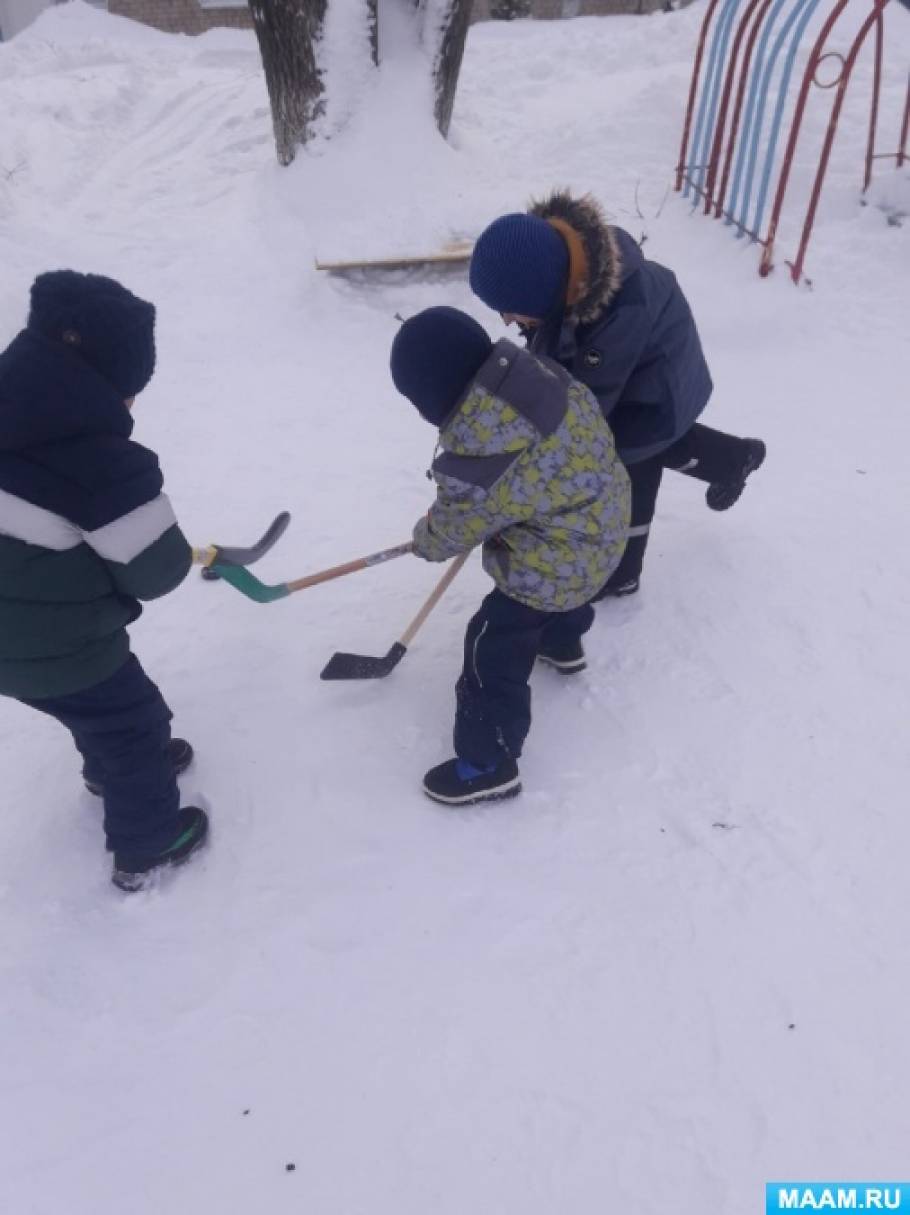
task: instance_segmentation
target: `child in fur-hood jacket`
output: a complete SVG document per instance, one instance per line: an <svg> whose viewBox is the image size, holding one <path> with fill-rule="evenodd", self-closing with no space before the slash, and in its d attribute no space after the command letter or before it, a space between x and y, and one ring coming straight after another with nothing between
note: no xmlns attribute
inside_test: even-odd
<svg viewBox="0 0 910 1215"><path fill-rule="evenodd" d="M636 590L663 469L671 468L708 483L707 505L725 511L738 499L747 478L763 461L766 449L760 440L740 439L697 422L711 395L713 386L692 311L672 270L646 258L631 234L608 222L591 196L577 197L559 190L522 213L504 215L490 224L477 241L469 270L472 290L489 306L522 327L530 351L556 360L595 394L632 479L632 524L627 551L601 594L628 594Z"/></svg>

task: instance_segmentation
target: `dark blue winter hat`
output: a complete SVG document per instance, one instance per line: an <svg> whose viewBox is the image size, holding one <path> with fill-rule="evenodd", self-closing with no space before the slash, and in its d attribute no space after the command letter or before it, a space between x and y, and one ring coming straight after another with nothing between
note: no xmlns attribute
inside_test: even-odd
<svg viewBox="0 0 910 1215"><path fill-rule="evenodd" d="M413 403L424 418L436 426L441 426L452 411L493 348L491 339L479 323L465 313L447 306L437 306L424 310L403 323L392 345L390 367L395 387Z"/></svg>
<svg viewBox="0 0 910 1215"><path fill-rule="evenodd" d="M32 286L28 328L71 347L126 400L141 392L151 379L155 365L155 306L138 298L116 281L102 276L64 270L40 274Z"/></svg>
<svg viewBox="0 0 910 1215"><path fill-rule="evenodd" d="M498 218L485 229L475 245L470 266L470 285L475 294L491 308L501 313L512 313L542 320L550 315L564 299L570 266L569 251L565 240L552 225L540 217L524 213L513 213Z"/></svg>

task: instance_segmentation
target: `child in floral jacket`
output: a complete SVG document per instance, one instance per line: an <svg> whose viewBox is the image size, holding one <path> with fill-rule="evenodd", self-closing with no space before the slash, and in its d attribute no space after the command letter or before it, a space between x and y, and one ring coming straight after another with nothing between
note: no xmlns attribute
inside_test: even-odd
<svg viewBox="0 0 910 1215"><path fill-rule="evenodd" d="M629 479L615 452L613 437L594 396L555 362L533 356L505 340L494 344L478 322L453 308L429 308L403 324L392 347L391 372L396 386L439 431L439 453L432 466L438 498L414 531L414 553L429 561L442 561L483 544L483 566L496 585L467 627L463 670L456 689L455 758L429 771L424 778L424 791L438 802L461 804L516 795L522 789L517 764L531 722L529 677L537 657L567 674L586 666L581 640L595 616L589 602L620 562L630 518Z"/></svg>

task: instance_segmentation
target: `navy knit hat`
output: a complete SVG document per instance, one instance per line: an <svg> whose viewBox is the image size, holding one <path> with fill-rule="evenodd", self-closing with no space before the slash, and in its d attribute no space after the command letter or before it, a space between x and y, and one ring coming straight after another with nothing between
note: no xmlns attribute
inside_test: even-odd
<svg viewBox="0 0 910 1215"><path fill-rule="evenodd" d="M512 313L542 320L546 318L563 302L569 274L569 251L565 240L553 226L540 217L523 213L512 213L496 219L482 233L475 246L470 265L470 285L475 294L491 308L501 313Z"/></svg>
<svg viewBox="0 0 910 1215"><path fill-rule="evenodd" d="M423 417L434 425L441 426L452 411L493 348L493 343L481 325L465 313L447 306L437 306L424 310L403 323L392 345L390 367L395 387L414 404Z"/></svg>
<svg viewBox="0 0 910 1215"><path fill-rule="evenodd" d="M40 274L32 286L28 328L67 345L77 353L126 400L141 392L151 379L155 365L155 306L138 298L117 282L102 276L64 270Z"/></svg>

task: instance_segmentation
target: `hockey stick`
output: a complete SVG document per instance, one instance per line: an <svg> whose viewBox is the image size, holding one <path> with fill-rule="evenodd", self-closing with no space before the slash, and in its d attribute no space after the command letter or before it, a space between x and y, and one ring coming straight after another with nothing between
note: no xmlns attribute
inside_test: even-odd
<svg viewBox="0 0 910 1215"><path fill-rule="evenodd" d="M239 566L245 566L260 560L277 542L285 532L291 520L289 512L285 511L278 514L258 542L249 547L212 545L193 550L194 562L202 565L202 577L208 580L218 580L220 576L212 567L217 563Z"/></svg>
<svg viewBox="0 0 910 1215"><path fill-rule="evenodd" d="M258 603L270 603L284 598L296 592L385 562L412 553L412 543L408 542L292 581L273 585L263 583L242 565L221 564L216 560L212 567L223 579L248 598Z"/></svg>
<svg viewBox="0 0 910 1215"><path fill-rule="evenodd" d="M466 552L458 556L447 569L435 588L414 619L385 655L381 657L366 656L336 651L319 676L324 680L352 680L384 678L395 668L404 656L411 642L465 563L470 553Z"/></svg>

